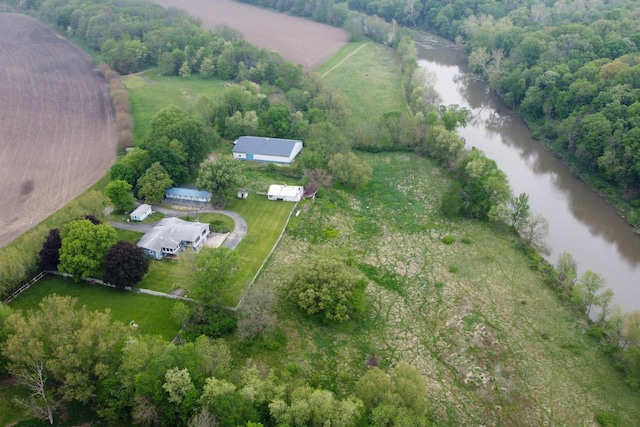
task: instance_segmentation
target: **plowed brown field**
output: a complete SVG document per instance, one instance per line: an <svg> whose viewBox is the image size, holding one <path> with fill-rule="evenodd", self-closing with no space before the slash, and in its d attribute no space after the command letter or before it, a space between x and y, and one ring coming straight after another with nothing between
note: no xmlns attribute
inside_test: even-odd
<svg viewBox="0 0 640 427"><path fill-rule="evenodd" d="M185 10L191 15L201 19L204 28L211 29L223 24L235 29L244 34L246 40L257 46L278 52L286 59L295 64L301 64L306 71L314 69L346 43L348 38L346 32L340 29L308 20L274 12L264 9L230 0L152 0L156 3L166 7L174 7Z"/></svg>
<svg viewBox="0 0 640 427"><path fill-rule="evenodd" d="M35 224L43 220L99 180L107 171L116 158L116 133L113 113L106 82L89 57L76 46L32 18L17 14L0 13L0 247L4 246Z"/></svg>

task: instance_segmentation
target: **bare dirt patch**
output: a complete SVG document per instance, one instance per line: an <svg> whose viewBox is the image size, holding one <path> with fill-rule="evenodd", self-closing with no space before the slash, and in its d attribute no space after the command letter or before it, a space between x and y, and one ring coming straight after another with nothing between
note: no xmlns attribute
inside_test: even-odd
<svg viewBox="0 0 640 427"><path fill-rule="evenodd" d="M296 64L301 64L306 72L314 69L328 58L347 42L348 38L346 32L337 28L311 21L228 0L152 0L156 3L166 7L174 7L186 10L190 14L202 20L203 28L212 29L223 24L235 29L244 34L246 40L257 46L278 52L286 59Z"/></svg>
<svg viewBox="0 0 640 427"><path fill-rule="evenodd" d="M30 17L8 13L0 13L0 95L0 181L2 188L0 195L0 247L4 246L34 225L43 220L99 180L107 171L115 159L117 139L113 113L106 82L90 58L75 45Z"/></svg>

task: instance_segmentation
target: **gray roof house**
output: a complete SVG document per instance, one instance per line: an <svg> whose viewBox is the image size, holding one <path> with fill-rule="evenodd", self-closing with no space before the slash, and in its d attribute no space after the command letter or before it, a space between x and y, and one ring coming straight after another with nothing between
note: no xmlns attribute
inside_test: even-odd
<svg viewBox="0 0 640 427"><path fill-rule="evenodd" d="M204 223L184 221L178 218L171 217L160 220L154 228L145 234L137 244L137 246L142 248L146 256L157 259L161 259L167 255L175 255L189 247L196 251L200 248L207 239L209 235L209 223Z"/></svg>
<svg viewBox="0 0 640 427"><path fill-rule="evenodd" d="M303 145L302 141L285 139L250 136L242 136L235 141L233 151L234 158L241 160L287 164L291 164L302 149Z"/></svg>

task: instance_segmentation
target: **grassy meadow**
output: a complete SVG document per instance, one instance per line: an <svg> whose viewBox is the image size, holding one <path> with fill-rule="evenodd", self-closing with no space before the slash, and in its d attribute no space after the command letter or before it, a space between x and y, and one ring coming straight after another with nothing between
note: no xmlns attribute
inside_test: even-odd
<svg viewBox="0 0 640 427"><path fill-rule="evenodd" d="M134 136L137 141L147 133L152 116L159 111L171 105L175 105L188 111L198 96L205 95L214 98L223 94L224 82L216 79L205 79L197 75L185 79L177 76L164 76L158 74L158 70L154 68L137 74L122 77L122 81L128 90L131 107L131 112L135 122Z"/></svg>
<svg viewBox="0 0 640 427"><path fill-rule="evenodd" d="M345 98L345 103L348 110L348 124L354 126L363 124L379 118L384 113L397 111L404 112L407 108L402 97L401 86L401 77L396 60L394 50L388 47L370 42L368 43L349 43L332 58L316 70L330 86L339 91Z"/></svg>
<svg viewBox="0 0 640 427"><path fill-rule="evenodd" d="M491 224L474 221L452 221L441 218L436 210L448 182L435 165L411 154L361 154L374 168L373 182L361 193L330 190L291 221L288 231L257 285L279 290L290 270L316 254L337 255L362 268L368 278L368 309L363 318L346 325L319 325L288 305L281 305L278 315L288 343L282 351L250 354L253 359L282 369L293 363L307 382L342 393L348 393L366 370L366 362L376 357L383 369L404 361L419 368L427 379L432 414L439 425L594 425L597 414L614 413L619 425L634 426L640 418L640 395L628 387L596 342L587 336L582 325L541 280L515 245L512 236L496 231Z"/></svg>
<svg viewBox="0 0 640 427"><path fill-rule="evenodd" d="M89 285L84 282L76 284L73 280L55 276L47 276L23 293L11 303L11 308L15 310L21 309L25 311L31 309L36 309L40 301L47 295L56 294L62 296L70 296L78 298L78 306L85 306L90 310L110 310L112 319L128 324L133 320L139 325L137 333L146 334L158 334L171 341L178 331L180 326L171 316L171 311L175 303L172 299L134 293L98 285Z"/></svg>

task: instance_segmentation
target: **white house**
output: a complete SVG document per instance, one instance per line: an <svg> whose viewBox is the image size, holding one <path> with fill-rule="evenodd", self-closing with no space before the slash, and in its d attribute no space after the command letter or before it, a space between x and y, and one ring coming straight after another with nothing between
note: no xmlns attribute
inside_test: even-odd
<svg viewBox="0 0 640 427"><path fill-rule="evenodd" d="M208 223L190 222L173 217L163 219L151 230L145 234L137 244L137 246L142 248L146 256L157 259L161 259L166 255L175 255L189 247L195 251L199 250L207 239L210 231Z"/></svg>
<svg viewBox="0 0 640 427"><path fill-rule="evenodd" d="M142 204L136 208L130 215L130 219L133 221L142 221L152 214L152 209L151 205L146 204Z"/></svg>
<svg viewBox="0 0 640 427"><path fill-rule="evenodd" d="M242 136L235 141L233 151L234 158L241 160L245 160L285 164L291 164L303 147L302 141L285 139L248 136Z"/></svg>
<svg viewBox="0 0 640 427"><path fill-rule="evenodd" d="M302 186L295 186L279 185L273 184L269 186L268 195L268 200L278 200L295 202L299 202L302 198L304 191Z"/></svg>

